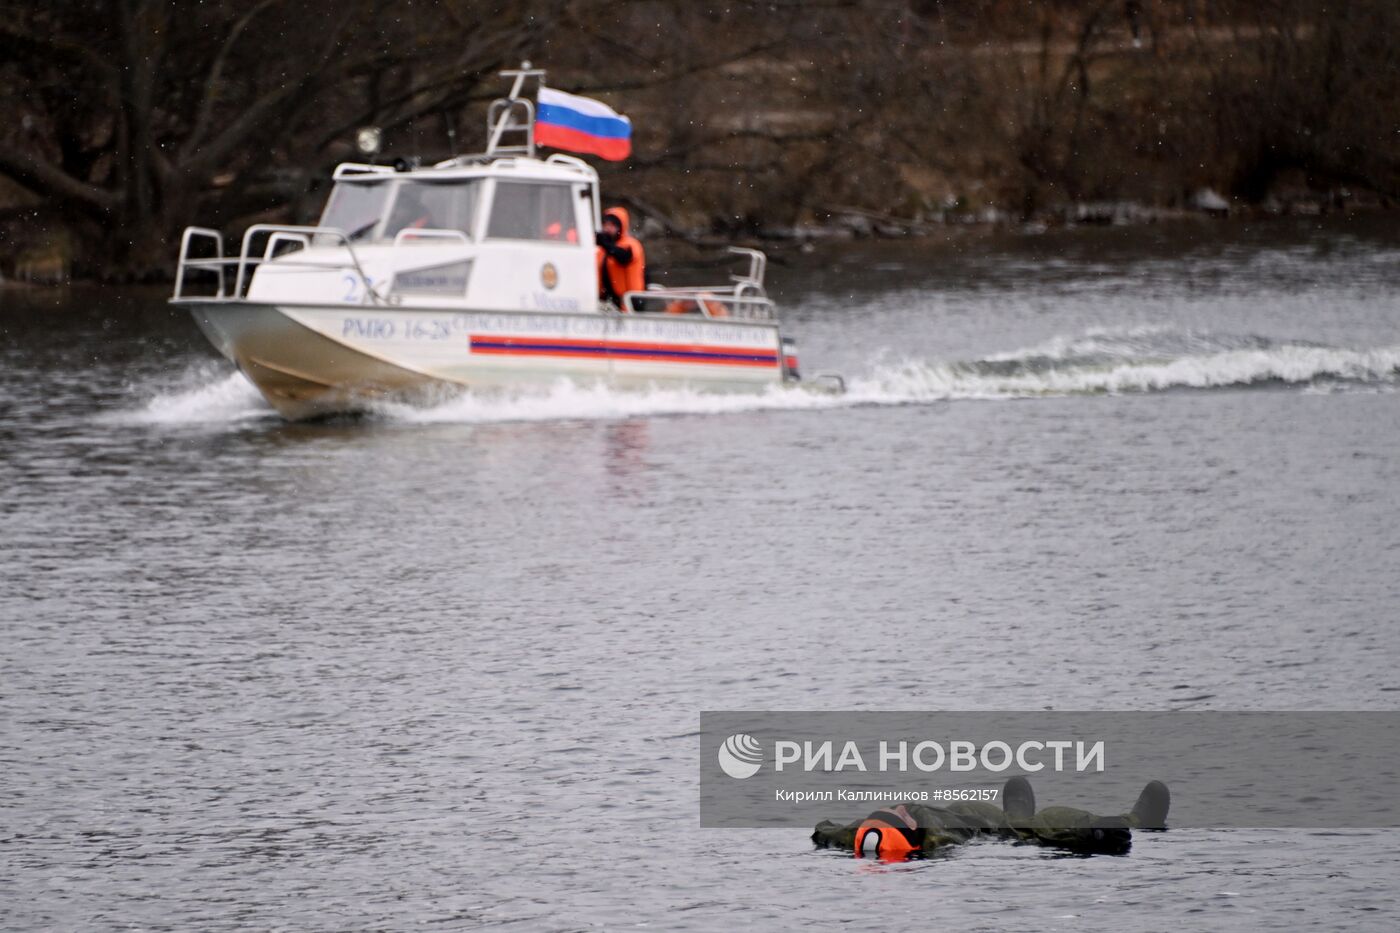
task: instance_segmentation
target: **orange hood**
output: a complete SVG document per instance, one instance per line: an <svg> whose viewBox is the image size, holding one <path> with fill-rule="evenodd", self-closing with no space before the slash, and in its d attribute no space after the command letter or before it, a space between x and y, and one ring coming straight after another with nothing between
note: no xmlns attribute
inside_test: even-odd
<svg viewBox="0 0 1400 933"><path fill-rule="evenodd" d="M630 234L630 216L627 210L622 207L611 207L606 210L603 215L604 218L611 217L615 218L618 222L621 228L621 236L625 237Z"/></svg>

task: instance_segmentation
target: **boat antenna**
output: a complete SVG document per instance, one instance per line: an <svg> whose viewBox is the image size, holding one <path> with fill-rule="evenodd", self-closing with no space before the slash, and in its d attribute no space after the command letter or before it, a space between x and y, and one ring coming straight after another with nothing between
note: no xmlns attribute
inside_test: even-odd
<svg viewBox="0 0 1400 933"><path fill-rule="evenodd" d="M507 99L508 104L519 99L526 80L531 77L537 77L542 88L546 71L531 68L531 62L523 61L519 69L504 70L498 73L502 76L514 79L511 91ZM507 129L518 128L512 126L510 121L512 110L511 106L503 107L492 128L487 148L487 154L494 152L499 144L502 136Z"/></svg>

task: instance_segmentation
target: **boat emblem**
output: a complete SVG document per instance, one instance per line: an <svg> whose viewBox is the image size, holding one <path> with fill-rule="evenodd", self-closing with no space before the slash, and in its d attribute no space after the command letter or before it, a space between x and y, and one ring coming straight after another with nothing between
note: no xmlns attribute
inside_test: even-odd
<svg viewBox="0 0 1400 933"><path fill-rule="evenodd" d="M545 288L550 289L555 288L558 283L558 272L553 263L546 262L541 269L541 281Z"/></svg>

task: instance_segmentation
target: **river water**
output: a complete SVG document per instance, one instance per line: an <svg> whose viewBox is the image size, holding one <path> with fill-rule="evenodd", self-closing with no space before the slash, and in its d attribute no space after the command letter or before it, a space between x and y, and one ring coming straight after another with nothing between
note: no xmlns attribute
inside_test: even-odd
<svg viewBox="0 0 1400 933"><path fill-rule="evenodd" d="M0 293L0 929L280 929L732 929L856 924L873 929L1393 929L1399 918L1400 831L1186 830L1140 835L1128 857L1065 858L1037 848L982 842L930 861L884 867L812 849L803 831L699 829L696 736L701 709L1396 709L1400 689L1400 232L1386 219L1364 223L1185 226L825 248L777 261L769 273L807 369L845 372L851 391L841 400L788 392L741 399L558 387L540 397L385 408L356 422L284 425L158 294L91 290Z"/></svg>

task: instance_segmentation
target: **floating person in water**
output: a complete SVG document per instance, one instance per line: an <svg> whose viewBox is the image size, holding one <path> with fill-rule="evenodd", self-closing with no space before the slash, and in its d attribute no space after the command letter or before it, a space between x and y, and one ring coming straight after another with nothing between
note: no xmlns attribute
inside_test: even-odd
<svg viewBox="0 0 1400 933"><path fill-rule="evenodd" d="M1084 854L1123 854L1131 847L1131 829L1163 829L1170 804L1170 792L1160 780L1147 783L1130 812L1117 816L1103 816L1070 807L1048 807L1037 812L1032 787L1025 777L1013 777L1004 786L1002 808L984 802L959 802L943 808L913 804L878 810L863 819L844 825L825 820L817 825L811 839L819 847L851 850L858 857L873 855L885 860L904 860L983 837L1038 844Z"/></svg>

